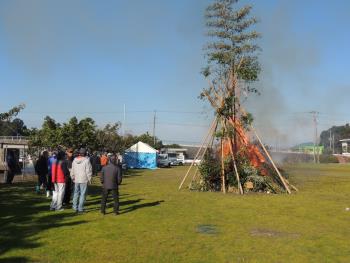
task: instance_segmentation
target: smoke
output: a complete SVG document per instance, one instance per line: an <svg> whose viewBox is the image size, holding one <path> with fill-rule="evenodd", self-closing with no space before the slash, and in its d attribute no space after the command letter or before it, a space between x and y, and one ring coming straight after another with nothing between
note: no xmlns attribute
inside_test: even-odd
<svg viewBox="0 0 350 263"><path fill-rule="evenodd" d="M311 117L305 110L305 105L298 105L298 100L305 104L305 100L299 99L311 96L311 92L309 88L312 82L310 75L310 71L320 63L320 56L318 48L309 40L313 38L312 33L307 40L297 35L294 29L295 20L298 10L295 3L288 1L282 1L265 15L263 21L258 25L258 30L263 33L261 61L262 70L259 82L255 84L261 95L249 98L247 102L247 108L253 112L257 128L263 136L265 142L273 146L285 147L296 143L303 140L310 140L312 132L312 121Z"/></svg>

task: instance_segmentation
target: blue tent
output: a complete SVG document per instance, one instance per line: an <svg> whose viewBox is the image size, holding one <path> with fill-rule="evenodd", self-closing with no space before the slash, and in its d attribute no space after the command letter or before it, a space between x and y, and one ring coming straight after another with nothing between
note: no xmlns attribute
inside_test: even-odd
<svg viewBox="0 0 350 263"><path fill-rule="evenodd" d="M128 168L137 168L156 169L157 167L157 150L156 150L147 144L144 143L140 141L126 150L124 156L124 160Z"/></svg>

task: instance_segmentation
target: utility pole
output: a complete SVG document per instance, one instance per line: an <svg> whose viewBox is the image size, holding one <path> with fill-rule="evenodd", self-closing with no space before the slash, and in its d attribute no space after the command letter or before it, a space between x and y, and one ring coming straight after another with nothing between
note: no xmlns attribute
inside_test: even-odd
<svg viewBox="0 0 350 263"><path fill-rule="evenodd" d="M318 123L317 119L319 112L315 111L311 111L310 114L312 114L313 118L314 130L315 130L314 139L314 145L313 149L314 157L314 163L319 163L319 151L317 150L317 156L316 154L316 145L318 146L318 138L317 123ZM319 149L318 147L317 148L318 149Z"/></svg>
<svg viewBox="0 0 350 263"><path fill-rule="evenodd" d="M330 133L329 142L329 146L331 152L332 149L332 131L330 128Z"/></svg>
<svg viewBox="0 0 350 263"><path fill-rule="evenodd" d="M155 132L156 118L156 110L154 111L153 126L153 145L155 148L156 142Z"/></svg>

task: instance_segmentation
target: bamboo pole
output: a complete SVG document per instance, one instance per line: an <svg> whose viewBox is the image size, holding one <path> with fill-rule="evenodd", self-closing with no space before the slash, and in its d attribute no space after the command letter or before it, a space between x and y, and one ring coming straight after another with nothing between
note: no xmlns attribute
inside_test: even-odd
<svg viewBox="0 0 350 263"><path fill-rule="evenodd" d="M229 139L229 143L230 151L234 166L235 173L236 175L236 179L238 183L238 187L240 194L244 194L241 183L240 182L240 178L237 167L235 158L233 150L232 141L230 137Z"/></svg>
<svg viewBox="0 0 350 263"><path fill-rule="evenodd" d="M196 155L191 164L180 185L178 189L180 190L186 179L190 171L198 157L198 156L209 136L210 135L213 128L217 120L217 118L215 118L215 119L212 123L208 132L204 138L201 146L197 152Z"/></svg>
<svg viewBox="0 0 350 263"><path fill-rule="evenodd" d="M299 190L293 185L285 178L284 179L289 186L293 189L298 192Z"/></svg>
<svg viewBox="0 0 350 263"><path fill-rule="evenodd" d="M291 194L291 192L285 180L281 174L279 170L276 166L272 158L263 144L259 136L253 126L252 124L251 127L254 133L258 140L264 151L268 157L274 168L277 173L279 178L282 182L282 183L286 190L288 194Z"/></svg>
<svg viewBox="0 0 350 263"><path fill-rule="evenodd" d="M204 157L207 150L212 148L214 140L216 129L217 131L218 122L216 122L216 124L212 134L211 140L209 146L206 148L201 157L201 159L202 161ZM196 170L193 177L192 178L191 182L193 182L196 178L198 172L199 166L197 166Z"/></svg>
<svg viewBox="0 0 350 263"><path fill-rule="evenodd" d="M221 136L221 167L222 183L222 191L225 195L226 193L226 188L225 177L225 173L224 156L223 143L223 139Z"/></svg>

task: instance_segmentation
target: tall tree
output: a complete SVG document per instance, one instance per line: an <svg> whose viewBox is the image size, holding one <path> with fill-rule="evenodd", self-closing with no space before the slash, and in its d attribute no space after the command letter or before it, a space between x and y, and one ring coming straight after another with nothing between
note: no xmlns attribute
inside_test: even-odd
<svg viewBox="0 0 350 263"><path fill-rule="evenodd" d="M231 75L237 74L237 78L246 81L254 81L258 79L258 75L260 71L260 66L257 55L260 48L255 42L260 36L258 32L252 28L257 22L256 17L250 17L252 6L245 6L241 8L236 8L239 0L218 0L207 7L206 14L206 24L208 28L207 35L213 39L206 45L208 65L203 72L204 76L215 75L212 77L218 81L225 80Z"/></svg>
<svg viewBox="0 0 350 263"><path fill-rule="evenodd" d="M0 135L3 136L17 136L19 135L24 136L28 135L28 130L24 123L21 119L17 118L13 120L13 118L17 116L21 110L22 111L25 107L24 103L14 107L7 112L1 113L0 114Z"/></svg>
<svg viewBox="0 0 350 263"><path fill-rule="evenodd" d="M42 125L42 129L40 130L38 134L40 142L43 146L49 147L52 148L56 148L62 145L63 139L62 140L62 135L61 124L57 122L52 118L48 116L46 116Z"/></svg>
<svg viewBox="0 0 350 263"><path fill-rule="evenodd" d="M16 118L10 121L0 121L0 136L28 136L30 132L30 131L26 126L22 120L18 118Z"/></svg>
<svg viewBox="0 0 350 263"><path fill-rule="evenodd" d="M67 147L72 147L76 149L80 146L80 142L79 133L80 133L79 128L79 123L77 118L76 117L72 117L68 122L69 123L64 123L62 127L62 135L64 139L64 145Z"/></svg>
<svg viewBox="0 0 350 263"><path fill-rule="evenodd" d="M156 136L156 142L154 145L154 140L153 136L152 136L147 132L144 134L142 134L137 137L137 141L141 141L148 144L154 148L159 150L159 149L163 147L163 144L161 140L159 140Z"/></svg>
<svg viewBox="0 0 350 263"><path fill-rule="evenodd" d="M11 121L12 118L18 115L19 112L21 111L25 108L25 104L21 104L19 105L14 107L7 112L3 113L0 113L0 121Z"/></svg>
<svg viewBox="0 0 350 263"><path fill-rule="evenodd" d="M204 89L200 97L208 99L220 115L232 116L236 117L240 104L239 96L242 94L257 93L257 89L249 85L252 81L256 81L261 70L257 54L260 48L256 42L260 35L256 30L252 29L258 20L254 17L250 17L252 6L245 6L238 9L238 0L216 0L213 4L209 5L206 10L206 23L208 30L207 34L211 39L205 48L207 51L208 64L202 72L209 82L209 88ZM244 115L242 121L244 122L252 120L251 116ZM246 85L237 85L243 81Z"/></svg>
<svg viewBox="0 0 350 263"><path fill-rule="evenodd" d="M250 15L253 6L246 6L240 7L237 0L215 0L213 4L209 5L206 10L206 23L210 40L206 47L208 63L202 72L209 82L209 87L202 90L200 97L209 101L215 111L215 118L208 133L213 135L207 136L203 144L207 146L202 154L211 164L220 161L220 173L216 174L214 182L207 181L213 189L217 189L219 181L222 192L226 192L227 185L236 185L239 192L243 195L243 184L248 180L254 180L258 184L263 181L263 177L257 178L257 175L265 176L269 175L280 186L290 193L290 189L256 133L261 148L251 142L244 130L251 127L252 115L244 110L240 102L241 95L247 96L251 93L259 92L249 84L257 80L261 69L258 59L258 53L260 48L256 42L260 35L253 27L258 22L256 18ZM214 154L209 153L204 156L205 151L213 145L214 137L220 137L220 158L215 159ZM201 182L205 182L209 178L213 177L202 174ZM265 165L270 165L271 171L275 170L275 173L269 173ZM181 188L189 172L188 170L179 188ZM263 151L270 160L270 164L267 164ZM267 182L264 187L269 188Z"/></svg>
<svg viewBox="0 0 350 263"><path fill-rule="evenodd" d="M93 150L96 144L96 128L95 121L91 118L85 118L81 120L80 120L78 124L79 130L79 139L80 145L78 146L85 147L86 147Z"/></svg>
<svg viewBox="0 0 350 263"><path fill-rule="evenodd" d="M252 115L246 112L240 111L240 98L241 94L258 93L257 88L251 87L250 83L257 80L261 69L258 59L258 52L260 48L256 42L260 35L253 27L258 22L257 18L249 15L253 7L249 5L238 8L238 0L216 0L213 4L209 5L206 10L206 23L208 30L208 35L211 39L206 47L207 52L208 64L202 73L208 80L210 86L202 91L200 98L208 100L215 109L217 117L222 118L225 123L229 117L233 117L234 124L238 120L242 123L243 127L247 127L253 120ZM233 137L234 145L234 150L236 153L237 137L235 130L231 131L226 131ZM221 134L226 133L222 131Z"/></svg>
<svg viewBox="0 0 350 263"><path fill-rule="evenodd" d="M96 133L96 148L102 150L106 150L112 152L121 152L124 150L123 147L122 138L118 133L120 127L120 123L116 123L112 124L108 124L102 129L97 130Z"/></svg>

